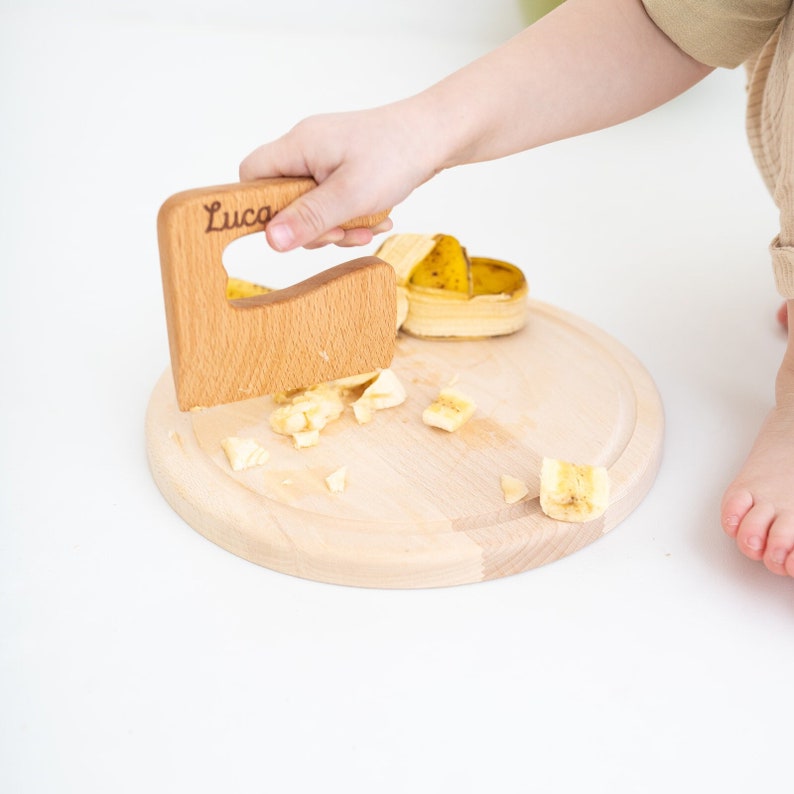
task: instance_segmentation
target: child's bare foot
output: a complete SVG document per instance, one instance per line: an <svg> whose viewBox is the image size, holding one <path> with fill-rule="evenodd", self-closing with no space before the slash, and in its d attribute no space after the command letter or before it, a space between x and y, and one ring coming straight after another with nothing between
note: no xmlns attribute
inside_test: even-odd
<svg viewBox="0 0 794 794"><path fill-rule="evenodd" d="M779 310L778 309L777 318L780 323L784 328L788 329L788 312L787 303L783 303Z"/></svg>
<svg viewBox="0 0 794 794"><path fill-rule="evenodd" d="M776 406L767 417L752 449L739 474L727 490L722 502L721 519L723 528L728 535L734 538L740 551L753 560L762 560L767 568L775 574L794 576L794 334L790 334L788 348L776 381ZM789 308L794 307L794 301L789 301Z"/></svg>

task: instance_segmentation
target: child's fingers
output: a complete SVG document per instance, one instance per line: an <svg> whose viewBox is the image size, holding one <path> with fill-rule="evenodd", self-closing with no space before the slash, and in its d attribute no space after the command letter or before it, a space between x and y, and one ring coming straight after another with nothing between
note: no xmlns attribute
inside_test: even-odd
<svg viewBox="0 0 794 794"><path fill-rule="evenodd" d="M340 227L336 227L336 228L329 230L318 238L308 243L304 244L304 248L311 249L321 248L329 244L342 244L347 233Z"/></svg>
<svg viewBox="0 0 794 794"><path fill-rule="evenodd" d="M355 247L369 244L373 239L375 235L389 231L394 227L390 217L383 221L370 228L360 227L345 230L340 227L333 229L303 247L309 249L316 249L330 244L334 244L340 247Z"/></svg>
<svg viewBox="0 0 794 794"><path fill-rule="evenodd" d="M359 195L361 191L353 184L346 186L345 180L334 174L315 188L305 193L279 212L268 225L266 232L269 243L277 250L284 251L318 242L333 242L354 245L364 244L372 239L372 232L368 230L347 230L341 239L336 230L350 218L373 214L378 208L369 209Z"/></svg>
<svg viewBox="0 0 794 794"><path fill-rule="evenodd" d="M239 167L239 177L242 182L263 178L287 176L312 176L307 171L305 162L296 148L290 145L287 135L276 140L258 147L243 160Z"/></svg>

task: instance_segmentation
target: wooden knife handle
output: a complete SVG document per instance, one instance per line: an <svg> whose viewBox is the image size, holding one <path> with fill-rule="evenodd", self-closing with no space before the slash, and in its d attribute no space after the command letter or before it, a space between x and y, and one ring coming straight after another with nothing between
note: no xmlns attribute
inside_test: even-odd
<svg viewBox="0 0 794 794"><path fill-rule="evenodd" d="M170 231L170 220L177 215L183 231L187 222L200 235L208 235L225 247L232 240L247 234L264 230L268 222L282 209L303 194L316 187L316 182L310 178L280 177L187 190L174 195L162 206L160 222L166 225L166 232ZM387 218L390 210L375 215L358 217L341 224L344 229L374 226ZM183 208L196 210L187 215L179 211Z"/></svg>

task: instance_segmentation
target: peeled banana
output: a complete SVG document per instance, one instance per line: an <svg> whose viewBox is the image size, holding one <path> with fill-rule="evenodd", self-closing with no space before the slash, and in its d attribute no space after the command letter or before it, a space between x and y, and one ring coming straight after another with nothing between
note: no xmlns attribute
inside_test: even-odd
<svg viewBox="0 0 794 794"><path fill-rule="evenodd" d="M399 291L403 290L407 298L407 312L399 327L414 336L433 337L475 338L510 334L522 328L526 321L528 287L523 273L514 265L494 259L468 256L466 250L454 237L447 235L398 234L387 238L377 251L375 255L394 266Z"/></svg>
<svg viewBox="0 0 794 794"><path fill-rule="evenodd" d="M435 400L422 412L422 420L426 425L442 429L449 432L455 432L469 420L476 410L476 403L462 392L452 387L446 387L441 390Z"/></svg>
<svg viewBox="0 0 794 794"><path fill-rule="evenodd" d="M540 505L546 515L556 520L570 522L583 522L592 520L602 515L608 507L609 499L609 483L608 472L605 467L574 463L543 457L540 480Z"/></svg>

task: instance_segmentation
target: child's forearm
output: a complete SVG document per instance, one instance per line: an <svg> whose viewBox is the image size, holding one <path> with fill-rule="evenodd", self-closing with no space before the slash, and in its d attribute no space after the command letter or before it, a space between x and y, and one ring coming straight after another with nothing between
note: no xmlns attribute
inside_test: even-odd
<svg viewBox="0 0 794 794"><path fill-rule="evenodd" d="M442 168L501 157L557 140L599 129L633 118L677 96L712 71L683 52L650 20L640 0L567 0L559 8L494 51L405 102L408 114L414 112L434 126L428 138L439 147L436 156Z"/></svg>
<svg viewBox="0 0 794 794"><path fill-rule="evenodd" d="M411 98L369 110L307 118L282 137L253 151L240 166L241 179L286 175L314 177L319 185L281 211L268 228L268 241L279 250L334 241L341 245L367 244L374 230L343 230L339 225L348 218L370 215L398 204L418 186L446 167L493 159L621 122L662 104L703 78L711 70L683 53L649 19L640 0L567 0L559 8L493 52Z"/></svg>

